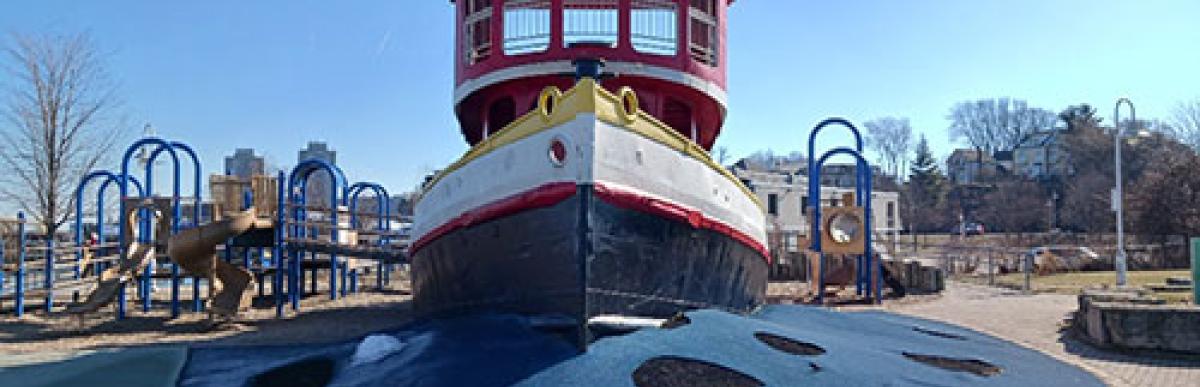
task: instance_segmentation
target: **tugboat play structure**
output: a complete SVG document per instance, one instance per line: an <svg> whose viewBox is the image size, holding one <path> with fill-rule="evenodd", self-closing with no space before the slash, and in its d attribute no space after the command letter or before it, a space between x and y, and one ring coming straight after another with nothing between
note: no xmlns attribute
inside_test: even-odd
<svg viewBox="0 0 1200 387"><path fill-rule="evenodd" d="M455 108L464 137L473 148L427 183L416 205L411 253L415 311L426 316L489 311L568 317L582 328L589 318L601 315L664 317L704 307L745 313L763 303L768 271L764 210L750 189L708 156L725 116L724 24L727 1L456 1L459 18ZM527 106L531 109L518 117L515 109ZM494 38L503 35L502 48Z"/></svg>
<svg viewBox="0 0 1200 387"><path fill-rule="evenodd" d="M455 112L470 150L426 182L418 198L407 254L387 241L385 201L379 208L378 244L344 246L341 234L356 223L355 198L366 189L385 199L387 192L372 184L348 184L340 169L319 161L305 161L230 211L179 225L178 164L174 197L160 208L148 189L139 191L129 170L103 174L130 198L121 222L145 231L171 225L165 258L194 260L208 267L176 263L214 283L217 248L269 247L276 312L282 316L285 295L295 309L307 278L315 292L316 271L306 277L301 266L326 256L330 297L355 286L350 256L394 262L409 258L414 312L423 317L394 331L376 333L357 341L304 345L149 347L126 350L145 359L174 352L174 361L151 362L171 385L201 386L260 385L534 386L993 385L1104 385L1098 378L1044 354L964 328L878 311L846 312L814 306L764 305L768 274L766 214L753 192L708 156L725 118L725 19L730 0L456 0L457 36ZM821 166L834 157L854 157L858 173L854 192L837 207L812 204L809 254L818 298L831 286L855 284L858 295L879 302L884 271L871 243L871 175L856 127L843 119L822 121L809 135L810 197L819 198ZM816 157L814 141L823 127L844 126L856 137L855 148L833 148ZM329 173L330 208L315 208L303 198L308 177L320 169ZM130 230L117 242L121 258L155 257L141 248L150 233ZM30 375L61 375L39 365L0 374L0 384ZM97 372L85 382L104 384L119 373ZM140 262L120 266L131 284ZM81 372L63 376L64 384L82 384ZM171 144L149 139L147 144L174 154ZM350 225L343 225L340 205L349 207ZM152 211L163 215L154 228Z"/></svg>

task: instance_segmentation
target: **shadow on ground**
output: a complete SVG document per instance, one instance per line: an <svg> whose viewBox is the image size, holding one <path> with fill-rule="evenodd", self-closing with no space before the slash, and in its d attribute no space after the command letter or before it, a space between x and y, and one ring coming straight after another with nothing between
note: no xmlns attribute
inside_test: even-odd
<svg viewBox="0 0 1200 387"><path fill-rule="evenodd" d="M227 322L215 323L209 320L206 313L196 313L187 308L179 318L172 318L160 307L147 314L132 310L125 319L117 320L113 313L97 313L81 316L58 313L48 316L37 314L20 319L10 318L0 321L0 350L18 352L54 350L74 350L111 347L142 346L152 343L182 343L198 345L258 345L276 343L325 343L346 340L382 330L394 329L412 321L410 300L374 302L363 305L341 305L327 300L328 294L309 294L303 303L325 303L316 307L302 305L299 313L291 312L290 307L284 308L290 316L275 318L273 302L266 303L256 299L255 307L238 318ZM391 295L403 295L403 292L391 291Z"/></svg>
<svg viewBox="0 0 1200 387"><path fill-rule="evenodd" d="M1125 350L1099 347L1087 342L1069 325L1060 330L1060 335L1058 342L1062 344L1065 352L1091 360L1096 360L1108 362L1115 362L1157 367L1188 368L1200 368L1200 355L1196 355L1162 351L1138 350Z"/></svg>

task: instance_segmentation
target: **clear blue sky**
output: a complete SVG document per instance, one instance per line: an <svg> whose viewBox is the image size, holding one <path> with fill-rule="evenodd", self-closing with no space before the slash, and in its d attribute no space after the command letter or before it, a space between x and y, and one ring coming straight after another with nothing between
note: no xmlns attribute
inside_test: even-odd
<svg viewBox="0 0 1200 387"><path fill-rule="evenodd" d="M424 173L452 161L466 149L451 110L453 15L449 1L207 1L203 2L12 0L0 4L0 31L37 32L89 31L106 55L106 67L116 79L135 136L148 121L164 136L189 142L200 151L206 173L220 171L222 158L237 147L254 147L276 165L290 165L307 140L327 140L339 153L339 162L352 180L376 180L399 192L413 187ZM1107 119L1117 96L1130 96L1142 118L1164 118L1178 101L1200 97L1200 1L1160 1L1034 0L988 1L857 1L853 2L744 0L734 3L729 16L729 115L720 141L739 157L768 146L778 153L802 149L808 128L824 117L838 115L859 122L885 115L911 118L915 129L928 135L940 157L954 147L946 137L946 113L956 101L1008 95L1054 111L1079 102L1093 103Z"/></svg>

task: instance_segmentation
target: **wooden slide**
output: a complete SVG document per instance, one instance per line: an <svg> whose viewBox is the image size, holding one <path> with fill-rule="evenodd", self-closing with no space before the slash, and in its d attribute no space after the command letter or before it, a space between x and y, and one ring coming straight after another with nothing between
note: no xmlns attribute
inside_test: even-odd
<svg viewBox="0 0 1200 387"><path fill-rule="evenodd" d="M155 252L152 244L143 245L135 242L130 245L128 255L119 260L117 265L102 272L99 277L99 284L87 297L82 303L67 307L67 313L88 313L93 312L111 303L118 295L123 285L133 279L135 273L143 268L154 258Z"/></svg>
<svg viewBox="0 0 1200 387"><path fill-rule="evenodd" d="M175 263L191 274L215 278L218 290L210 299L210 307L213 313L230 317L249 305L248 294L244 291L253 283L253 274L245 268L234 266L216 257L216 248L230 238L256 228L271 228L270 222L259 221L256 217L254 207L244 211L227 215L223 219L195 228L182 231L172 236L168 242L167 253Z"/></svg>
<svg viewBox="0 0 1200 387"><path fill-rule="evenodd" d="M269 222L257 221L253 208L246 211L233 214L221 220L200 227L182 231L174 235L168 240L167 253L170 258L188 273L209 278L211 283L217 283L218 291L210 298L212 311L217 314L227 316L233 315L248 305L245 291L253 283L253 274L244 268L237 267L216 258L216 247L230 238L257 227L270 227ZM129 248L130 254L119 261L117 266L104 271L100 276L97 288L81 303L68 308L67 313L91 313L109 304L118 296L123 284L133 279L136 272L144 268L156 254L152 244L131 243Z"/></svg>

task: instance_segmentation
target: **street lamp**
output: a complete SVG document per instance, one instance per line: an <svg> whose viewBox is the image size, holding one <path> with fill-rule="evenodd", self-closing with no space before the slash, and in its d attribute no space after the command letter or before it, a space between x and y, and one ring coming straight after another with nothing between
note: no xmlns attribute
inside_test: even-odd
<svg viewBox="0 0 1200 387"><path fill-rule="evenodd" d="M1121 104L1126 104L1129 108L1131 119L1131 125L1137 127L1135 107L1130 100L1125 97L1118 99L1114 108L1114 141L1115 163L1115 186L1111 196L1112 207L1116 214L1117 250L1114 264L1117 277L1116 284L1120 288L1126 285L1127 275L1127 257L1124 244L1123 215L1123 204L1121 156L1121 141L1123 135L1119 113ZM1149 133L1143 130L1136 133L1138 137L1148 137Z"/></svg>

